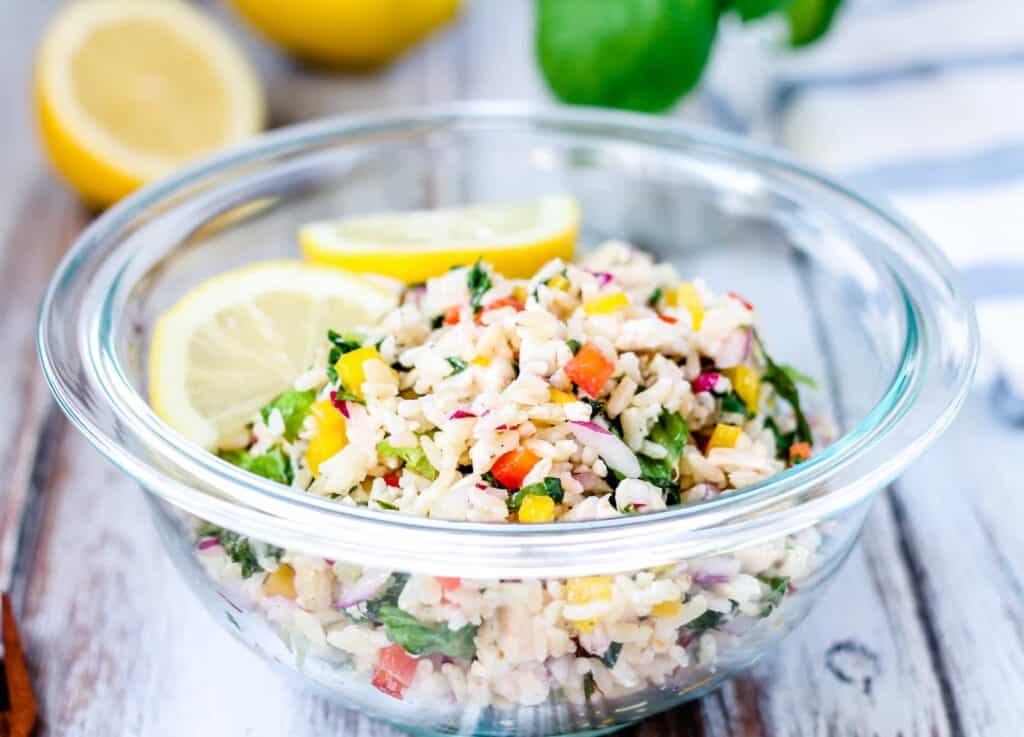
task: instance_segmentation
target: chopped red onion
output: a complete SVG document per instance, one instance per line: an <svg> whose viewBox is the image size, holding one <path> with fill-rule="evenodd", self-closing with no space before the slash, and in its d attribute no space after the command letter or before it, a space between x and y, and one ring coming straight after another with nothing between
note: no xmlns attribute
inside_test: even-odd
<svg viewBox="0 0 1024 737"><path fill-rule="evenodd" d="M581 444L593 448L609 467L629 478L638 478L641 474L641 468L638 459L630 448L620 439L608 430L593 422L571 421L568 424L571 432Z"/></svg>
<svg viewBox="0 0 1024 737"><path fill-rule="evenodd" d="M206 550L213 547L220 545L218 538L214 537L207 537L198 541L197 546L196 546L198 550Z"/></svg>
<svg viewBox="0 0 1024 737"><path fill-rule="evenodd" d="M336 391L332 390L330 393L330 400L333 405L347 420L350 416L347 400L338 400Z"/></svg>
<svg viewBox="0 0 1024 737"><path fill-rule="evenodd" d="M474 418L478 416L471 412L462 409L458 409L451 414L449 418L450 420L454 420L468 418Z"/></svg>
<svg viewBox="0 0 1024 737"><path fill-rule="evenodd" d="M726 335L719 346L715 358L716 365L720 368L730 368L742 364L750 356L751 342L751 332L749 328L737 328Z"/></svg>
<svg viewBox="0 0 1024 737"><path fill-rule="evenodd" d="M587 469L573 473L573 478L580 483L584 491L591 492L595 491L602 492L610 492L612 489L609 484L592 470Z"/></svg>
<svg viewBox="0 0 1024 737"><path fill-rule="evenodd" d="M335 609L344 609L372 599L379 595L387 584L391 576L391 571L376 571L368 570L355 582L344 586L340 596L334 604Z"/></svg>
<svg viewBox="0 0 1024 737"><path fill-rule="evenodd" d="M692 387L694 392L709 392L713 390L720 378L720 374L716 372L706 372L701 374L691 382Z"/></svg>
<svg viewBox="0 0 1024 737"><path fill-rule="evenodd" d="M741 565L739 559L727 557L710 557L695 562L693 580L703 585L708 585L728 582L740 572Z"/></svg>
<svg viewBox="0 0 1024 737"><path fill-rule="evenodd" d="M604 286L610 282L614 279L614 275L608 272L598 271L599 272L590 271L591 274L597 279L599 286Z"/></svg>

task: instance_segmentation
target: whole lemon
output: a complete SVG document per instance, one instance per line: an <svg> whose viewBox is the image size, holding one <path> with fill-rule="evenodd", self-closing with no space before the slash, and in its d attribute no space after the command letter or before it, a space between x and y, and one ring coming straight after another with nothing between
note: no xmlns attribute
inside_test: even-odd
<svg viewBox="0 0 1024 737"><path fill-rule="evenodd" d="M454 15L458 9L459 0L231 0L232 4L245 19L266 37L302 59L327 66L374 66L390 61Z"/></svg>

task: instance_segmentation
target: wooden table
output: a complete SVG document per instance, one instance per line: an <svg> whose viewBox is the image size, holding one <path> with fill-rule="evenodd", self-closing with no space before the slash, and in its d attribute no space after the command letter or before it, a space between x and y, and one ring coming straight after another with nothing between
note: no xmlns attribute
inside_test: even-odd
<svg viewBox="0 0 1024 737"><path fill-rule="evenodd" d="M0 274L0 392L10 412L0 431L4 456L0 505L0 586L12 590L40 706L41 735L114 737L396 734L391 729L302 694L221 631L187 590L157 543L138 487L104 461L63 419L43 384L34 347L36 305L53 267L90 216L50 173L36 148L28 103L31 51L55 1L0 0L6 22L0 26L0 87L9 109L0 119L0 233L4 266ZM635 734L733 736L1016 737L1024 733L1024 509L1019 485L1024 434L1000 424L990 411L983 391L976 390L960 419L933 449L875 503L859 546L812 616L776 654L710 697L637 726ZM532 25L526 0L478 0L455 26L387 70L371 76L341 77L304 72L239 32L267 79L275 125L367 108L464 98L543 98L546 94L530 60Z"/></svg>

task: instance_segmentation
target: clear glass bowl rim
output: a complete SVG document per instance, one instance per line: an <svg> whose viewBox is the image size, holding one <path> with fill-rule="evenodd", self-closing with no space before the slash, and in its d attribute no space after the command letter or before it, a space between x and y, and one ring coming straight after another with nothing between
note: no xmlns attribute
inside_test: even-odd
<svg viewBox="0 0 1024 737"><path fill-rule="evenodd" d="M948 426L966 398L977 361L978 337L974 313L950 264L929 239L896 214L781 153L724 134L703 130L669 119L615 111L502 102L475 102L408 108L339 117L289 127L265 134L242 146L200 162L144 188L102 215L80 235L55 272L40 307L37 342L45 378L63 411L100 452L149 491L202 518L290 548L356 562L363 557L381 566L465 576L468 567L486 576L534 575L545 570L565 575L596 570L620 570L663 563L686 556L768 540L842 513L892 479ZM151 411L147 402L134 391L103 335L86 335L97 347L81 359L90 382L108 399L121 431L134 433L164 458L174 459L177 479L143 456L127 449L110 427L105 427L58 372L48 325L59 293L72 285L79 270L142 213L201 181L221 176L228 170L276 154L294 153L349 136L472 124L509 126L509 130L575 131L676 149L696 147L774 168L823 188L903 236L902 247L913 246L946 288L949 302L960 313L966 358L957 368L957 381L925 417L916 402L927 370L935 370L919 312L902 277L888 269L903 294L908 324L906 345L890 385L878 403L856 426L808 462L768 480L711 501L648 514L555 525L506 525L443 521L342 506L245 473L182 439ZM906 447L890 451L874 470L814 498L804 498L879 446L888 435L914 412L922 430ZM102 309L109 310L121 270L109 270ZM110 314L82 322L82 330L110 330ZM180 480L182 472L229 497L213 495ZM101 368L93 359L98 354L113 363ZM116 249L100 257L130 258ZM798 504L779 508L786 500L799 500ZM637 552L623 563L624 551Z"/></svg>

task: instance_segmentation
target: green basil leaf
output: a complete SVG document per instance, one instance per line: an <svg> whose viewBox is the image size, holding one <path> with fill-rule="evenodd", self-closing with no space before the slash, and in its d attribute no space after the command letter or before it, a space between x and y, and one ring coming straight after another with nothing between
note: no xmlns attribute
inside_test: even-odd
<svg viewBox="0 0 1024 737"><path fill-rule="evenodd" d="M411 655L422 655L437 653L451 657L470 659L475 655L476 649L474 640L477 628L473 625L466 625L456 630L450 629L445 623L429 624L421 622L413 615L392 604L385 604L378 609L377 617L385 626L389 640L400 645Z"/></svg>

